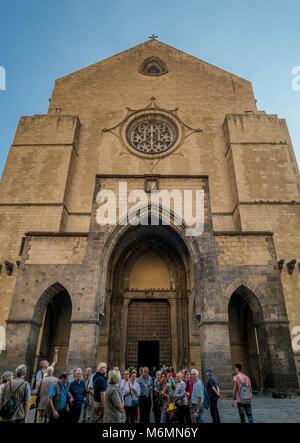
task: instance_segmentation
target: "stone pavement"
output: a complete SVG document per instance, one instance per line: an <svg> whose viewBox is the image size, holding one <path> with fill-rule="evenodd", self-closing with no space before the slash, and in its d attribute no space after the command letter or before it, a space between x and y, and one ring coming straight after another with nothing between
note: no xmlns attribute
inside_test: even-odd
<svg viewBox="0 0 300 443"><path fill-rule="evenodd" d="M274 399L269 397L255 396L252 403L254 419L256 423L300 423L300 397L295 399ZM230 400L226 399L219 400L219 410L222 423L239 423L239 415L236 407L232 408ZM205 412L205 422L211 423L211 419L209 410ZM32 409L29 414L29 422L33 422L34 412Z"/></svg>
<svg viewBox="0 0 300 443"><path fill-rule="evenodd" d="M252 403L252 408L254 420L257 423L300 423L300 397L296 399L275 399L268 397L257 397L255 396ZM231 401L227 399L218 401L221 421L225 423L239 423L239 416L237 408L238 407L232 408ZM211 422L209 410L205 412L205 418L207 422Z"/></svg>

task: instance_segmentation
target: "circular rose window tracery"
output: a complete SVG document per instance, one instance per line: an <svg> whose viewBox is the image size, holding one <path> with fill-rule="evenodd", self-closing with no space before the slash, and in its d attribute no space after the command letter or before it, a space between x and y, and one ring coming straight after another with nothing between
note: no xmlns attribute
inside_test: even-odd
<svg viewBox="0 0 300 443"><path fill-rule="evenodd" d="M177 140L178 136L178 130L174 122L163 115L157 114L147 114L147 115L140 117L132 122L127 129L127 139L130 145L135 149L146 154L156 154L164 152L171 148Z"/></svg>

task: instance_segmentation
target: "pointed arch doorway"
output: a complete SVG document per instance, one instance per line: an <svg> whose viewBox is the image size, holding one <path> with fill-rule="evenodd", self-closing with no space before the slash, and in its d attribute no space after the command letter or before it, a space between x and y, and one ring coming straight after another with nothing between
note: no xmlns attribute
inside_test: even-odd
<svg viewBox="0 0 300 443"><path fill-rule="evenodd" d="M148 362L151 367L165 364L169 364L177 368L188 367L190 362L189 326L190 280L193 275L191 262L186 245L170 226L132 226L120 240L113 250L109 265L110 274L108 296L106 302L106 314L109 318L108 353L108 362L110 367L117 366L123 369L132 366L137 367L143 361L147 364L148 355L152 355Z"/></svg>
<svg viewBox="0 0 300 443"><path fill-rule="evenodd" d="M228 307L229 323L229 330L230 346L232 362L232 366L239 362L243 367L243 372L247 374L251 379L252 385L255 390L260 390L263 386L260 358L260 331L257 330L257 325L261 323L262 317L262 313L257 298L248 288L241 286L231 296Z"/></svg>
<svg viewBox="0 0 300 443"><path fill-rule="evenodd" d="M42 326L40 331L37 349L35 367L39 369L40 360L48 360L50 364L53 360L55 346L59 346L58 359L55 368L55 374L57 375L66 370L67 366L69 344L71 329L71 324L72 304L70 296L68 292L63 286L58 283L56 283L45 291L40 300L36 308L37 311L40 307L39 304L43 304L43 311L44 313Z"/></svg>

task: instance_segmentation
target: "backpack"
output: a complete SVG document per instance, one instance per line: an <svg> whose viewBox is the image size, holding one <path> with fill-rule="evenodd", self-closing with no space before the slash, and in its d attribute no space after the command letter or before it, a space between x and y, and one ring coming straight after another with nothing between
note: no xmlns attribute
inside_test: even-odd
<svg viewBox="0 0 300 443"><path fill-rule="evenodd" d="M240 383L239 392L240 398L240 402L243 404L247 404L251 403L252 398L252 394L250 389L247 383L247 376L245 376L245 379L244 384L241 379L237 376L238 379Z"/></svg>
<svg viewBox="0 0 300 443"><path fill-rule="evenodd" d="M14 396L21 386L23 386L26 382L27 381L23 381L18 387L12 395L11 390L11 381L10 384L10 393L9 397L3 404L0 410L0 416L4 418L7 418L12 417L15 413L19 405L24 401L25 397L16 405L16 401ZM26 397L26 389L25 391L25 395Z"/></svg>
<svg viewBox="0 0 300 443"><path fill-rule="evenodd" d="M210 399L206 388L205 387L204 385L204 398L203 405L205 409L208 409L210 406Z"/></svg>

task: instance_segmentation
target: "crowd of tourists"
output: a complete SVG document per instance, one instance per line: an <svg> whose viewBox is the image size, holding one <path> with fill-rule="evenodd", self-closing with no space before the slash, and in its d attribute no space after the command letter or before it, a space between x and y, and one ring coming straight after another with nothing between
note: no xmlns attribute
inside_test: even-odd
<svg viewBox="0 0 300 443"><path fill-rule="evenodd" d="M106 363L100 363L94 373L90 367L83 372L78 366L69 372L64 372L57 378L53 376L57 355L52 364L47 361L42 361L32 389L26 379L27 368L24 364L17 367L15 375L11 372L5 372L2 377L2 383L0 387L0 421L16 422L27 422L31 401L35 400L35 412L34 423L138 423L149 424L152 410L155 423L177 423L183 425L205 422L205 410L210 409L213 424L221 422L217 401L221 398L220 390L212 369L208 368L205 372L207 381L204 386L197 369L183 369L177 372L172 367L165 365L157 371L155 367L150 371L148 367L126 370L122 376L117 366L108 372ZM251 407L252 388L250 379L242 371L242 365L236 364L233 380L232 407L236 398L241 422L245 423L246 415L250 423L254 423Z"/></svg>

